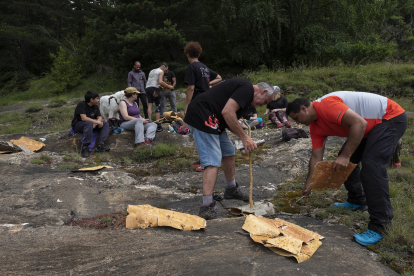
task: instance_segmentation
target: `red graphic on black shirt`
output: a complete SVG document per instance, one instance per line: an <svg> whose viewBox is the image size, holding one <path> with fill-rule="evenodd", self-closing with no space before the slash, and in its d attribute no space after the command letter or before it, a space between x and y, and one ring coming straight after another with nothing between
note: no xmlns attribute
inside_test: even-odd
<svg viewBox="0 0 414 276"><path fill-rule="evenodd" d="M208 121L205 121L205 125L213 129L217 129L220 133L222 131L219 128L219 120L214 116L216 115L212 115L211 117L210 115Z"/></svg>

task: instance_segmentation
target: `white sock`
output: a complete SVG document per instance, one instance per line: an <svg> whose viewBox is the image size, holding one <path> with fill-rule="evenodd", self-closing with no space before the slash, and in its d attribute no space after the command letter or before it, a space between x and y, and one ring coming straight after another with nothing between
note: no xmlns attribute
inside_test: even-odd
<svg viewBox="0 0 414 276"><path fill-rule="evenodd" d="M213 201L213 195L206 195L208 196L203 195L203 204L201 205L205 206L209 206Z"/></svg>
<svg viewBox="0 0 414 276"><path fill-rule="evenodd" d="M233 180L227 181L226 189L227 188L232 188L236 187L236 183L234 178Z"/></svg>

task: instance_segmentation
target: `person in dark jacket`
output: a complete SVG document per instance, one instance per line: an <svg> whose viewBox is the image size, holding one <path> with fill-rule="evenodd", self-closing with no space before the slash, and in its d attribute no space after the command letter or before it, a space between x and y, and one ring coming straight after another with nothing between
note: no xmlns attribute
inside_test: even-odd
<svg viewBox="0 0 414 276"><path fill-rule="evenodd" d="M269 118L273 123L277 125L277 128L281 128L286 125L287 129L291 127L291 123L287 120L287 114L285 113L287 105L288 105L288 100L284 97L282 96L280 92L280 88L277 86L273 86L275 92L273 98L273 100L267 105L266 110L264 114L265 116L269 113Z"/></svg>
<svg viewBox="0 0 414 276"><path fill-rule="evenodd" d="M141 63L138 61L136 61L133 68L128 74L128 87L133 87L139 91L138 96L135 102L136 102L139 107L139 99L141 100L143 107L144 114L145 118L148 118L148 114L147 109L148 111L147 99L146 95L145 88L147 81L145 74L141 69Z"/></svg>

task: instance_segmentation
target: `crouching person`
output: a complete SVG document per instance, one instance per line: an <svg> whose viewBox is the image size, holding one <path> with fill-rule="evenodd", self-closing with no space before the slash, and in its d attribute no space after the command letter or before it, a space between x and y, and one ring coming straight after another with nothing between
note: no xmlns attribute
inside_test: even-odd
<svg viewBox="0 0 414 276"><path fill-rule="evenodd" d="M96 129L100 131L100 136L98 144L95 150L97 152L102 152L110 150L110 148L105 146L105 141L107 140L109 132L109 126L108 122L102 122L102 117L100 113L99 107L97 105L99 102L99 96L97 92L92 91L88 91L85 95L85 101L79 102L75 110L74 117L72 123L72 127L75 133L81 132L84 134L81 152L82 157L89 157L89 145L91 144L93 137L93 130Z"/></svg>
<svg viewBox="0 0 414 276"><path fill-rule="evenodd" d="M257 146L241 127L238 120L250 105L259 106L266 104L272 100L273 88L269 83L260 83L256 85L252 85L249 81L241 79L232 79L224 82L208 90L194 98L188 106L185 121L188 125L193 135L203 171L203 202L199 212L199 216L208 219L212 219L222 216L220 215L213 199L213 193L219 168L222 163L222 165L227 183L224 194L224 198L229 199L236 199L248 201L248 196L241 188L235 180L235 150L232 142L225 131L227 127L240 138L246 150L251 151L255 150Z"/></svg>
<svg viewBox="0 0 414 276"><path fill-rule="evenodd" d="M127 130L135 130L135 146L144 145L151 145L152 140L154 139L157 128L157 124L151 123L146 119L141 117L141 113L136 102L139 93L136 88L132 87L125 88L125 99L120 102L119 107L120 120L122 121L121 127Z"/></svg>

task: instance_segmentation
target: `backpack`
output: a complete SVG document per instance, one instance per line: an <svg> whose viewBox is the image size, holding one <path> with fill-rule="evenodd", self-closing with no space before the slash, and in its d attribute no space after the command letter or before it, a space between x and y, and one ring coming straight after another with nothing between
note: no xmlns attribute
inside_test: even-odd
<svg viewBox="0 0 414 276"><path fill-rule="evenodd" d="M123 130L124 132L124 129L120 127L121 123L123 123L119 120L115 118L111 118L109 119L108 120L110 131L112 131L118 134L120 134Z"/></svg>
<svg viewBox="0 0 414 276"><path fill-rule="evenodd" d="M179 130L182 125L183 127L183 121L181 120L177 120L171 124L172 129L173 128L175 132L179 132L177 131Z"/></svg>
<svg viewBox="0 0 414 276"><path fill-rule="evenodd" d="M293 128L282 129L282 140L285 141L290 141L293 137L294 139L303 138L308 138L308 134L303 129Z"/></svg>

